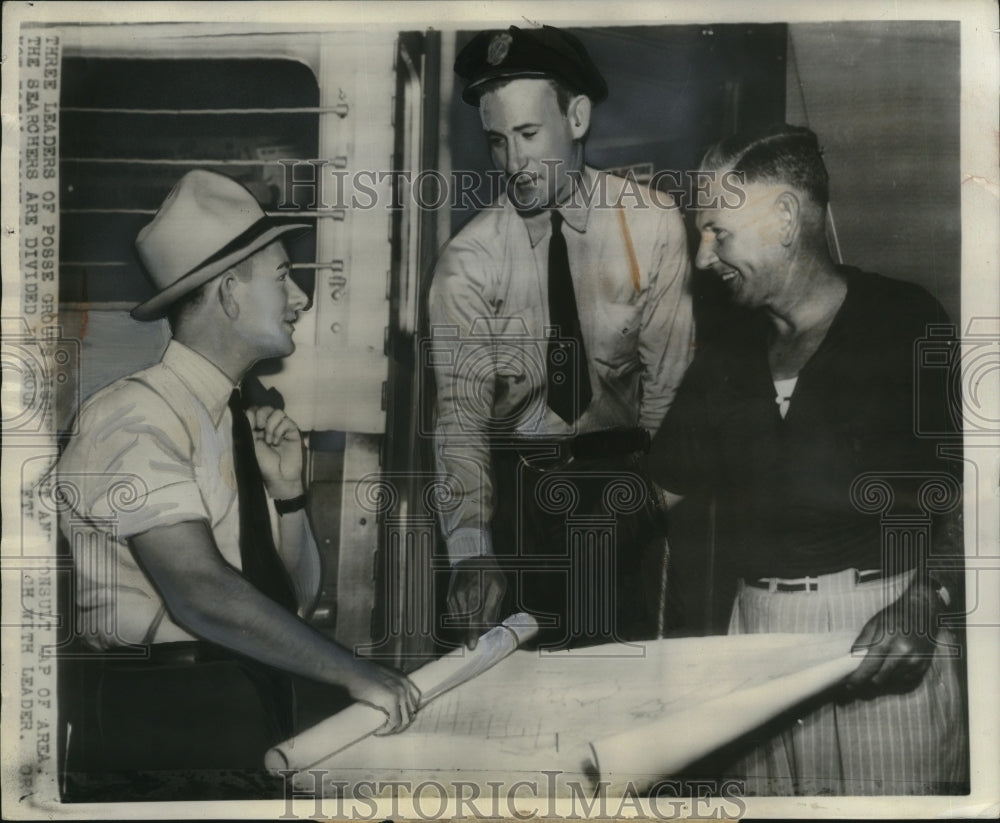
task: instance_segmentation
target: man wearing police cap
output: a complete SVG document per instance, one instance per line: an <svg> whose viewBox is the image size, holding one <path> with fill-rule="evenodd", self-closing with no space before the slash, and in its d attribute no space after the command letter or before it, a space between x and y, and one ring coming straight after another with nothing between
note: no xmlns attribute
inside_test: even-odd
<svg viewBox="0 0 1000 823"><path fill-rule="evenodd" d="M293 327L309 300L290 277L290 263L281 241L289 232L307 227L269 219L249 190L223 174L197 169L183 176L135 243L156 293L131 312L138 321L167 317L173 334L160 362L101 389L82 406L75 432L57 465L56 482L66 503L60 521L74 552L76 622L91 653L82 670L96 675L70 737L70 770L95 773L192 769L262 770L265 750L293 731L288 674L339 687L387 714L386 732L405 728L420 696L406 677L354 656L305 623L320 586L320 559L306 514L302 440L296 424L279 408L248 402L242 380L255 362L294 352Z"/></svg>
<svg viewBox="0 0 1000 823"><path fill-rule="evenodd" d="M436 357L437 409L436 453L440 470L456 491L456 504L441 516L452 569L447 606L473 646L476 635L510 610L527 609L540 617L544 645L570 645L648 636L655 618L642 594L640 545L654 542L656 514L642 476L642 454L669 406L692 353L693 331L685 234L679 214L637 184L586 166L583 153L593 106L607 97L607 85L582 44L571 34L549 26L529 29L479 32L459 54L454 69L465 81L462 100L478 107L494 161L505 173L506 189L494 205L482 211L448 243L437 262L428 303L433 335L450 356ZM597 525L589 536L570 530L584 520ZM596 555L577 541L598 540ZM652 566L659 580L660 557Z"/></svg>

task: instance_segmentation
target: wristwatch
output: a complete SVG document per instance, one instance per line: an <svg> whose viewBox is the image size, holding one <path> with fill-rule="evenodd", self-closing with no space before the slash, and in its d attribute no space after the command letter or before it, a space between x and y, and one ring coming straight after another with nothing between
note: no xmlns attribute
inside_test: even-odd
<svg viewBox="0 0 1000 823"><path fill-rule="evenodd" d="M282 499L276 499L273 501L278 514L283 515L302 510L306 507L307 495L304 493L292 498Z"/></svg>

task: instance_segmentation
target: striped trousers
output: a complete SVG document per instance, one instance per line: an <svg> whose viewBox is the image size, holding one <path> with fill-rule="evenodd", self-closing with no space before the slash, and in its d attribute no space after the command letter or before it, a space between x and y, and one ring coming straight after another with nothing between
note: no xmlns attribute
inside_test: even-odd
<svg viewBox="0 0 1000 823"><path fill-rule="evenodd" d="M751 748L732 769L733 775L746 780L746 794L760 796L817 795L882 795L951 794L965 791L969 776L966 713L959 677L960 656L950 632L939 628L935 655L921 683L909 692L853 699L837 691L760 729ZM729 624L729 634L780 632L815 633L834 631L860 631L869 618L899 597L912 580L912 573L856 584L853 569L819 578L820 590L807 592L771 592L740 583Z"/></svg>

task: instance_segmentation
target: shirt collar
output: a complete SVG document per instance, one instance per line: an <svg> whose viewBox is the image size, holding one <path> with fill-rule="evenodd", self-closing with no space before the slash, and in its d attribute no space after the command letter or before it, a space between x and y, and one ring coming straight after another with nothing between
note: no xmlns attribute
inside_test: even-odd
<svg viewBox="0 0 1000 823"><path fill-rule="evenodd" d="M564 222L578 233L585 233L590 213L588 198L579 188L574 180L574 188L568 199L558 207L564 218ZM541 240L549 233L551 222L549 210L544 210L536 214L521 218L528 232L532 248L536 247ZM598 172L590 167L584 167L581 175L586 191L594 193ZM599 196L598 192L593 196Z"/></svg>
<svg viewBox="0 0 1000 823"><path fill-rule="evenodd" d="M175 340L170 340L162 358L162 363L179 377L188 387L194 396L206 409L216 427L220 424L231 394L236 386L221 370L205 357L189 347Z"/></svg>

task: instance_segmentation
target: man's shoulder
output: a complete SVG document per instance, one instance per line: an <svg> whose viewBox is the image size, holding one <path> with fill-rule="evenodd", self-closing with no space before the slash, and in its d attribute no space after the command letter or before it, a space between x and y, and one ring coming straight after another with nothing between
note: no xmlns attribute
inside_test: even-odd
<svg viewBox="0 0 1000 823"><path fill-rule="evenodd" d="M680 211L674 199L669 193L655 189L641 182L634 175L622 176L608 171L594 171L589 178L588 189L584 194L590 205L591 218L597 217L614 221L615 226L624 217L630 233L638 244L666 242L679 244L686 243L685 231Z"/></svg>
<svg viewBox="0 0 1000 823"><path fill-rule="evenodd" d="M641 182L635 174L628 172L623 175L615 171L593 170L589 185L593 190L594 202L607 206L619 205L631 213L649 213L656 216L666 212L680 219L680 214L677 202L671 194Z"/></svg>
<svg viewBox="0 0 1000 823"><path fill-rule="evenodd" d="M444 251L464 249L488 249L499 248L502 244L502 238L511 217L510 210L501 203L495 203L481 209L456 231L445 246Z"/></svg>
<svg viewBox="0 0 1000 823"><path fill-rule="evenodd" d="M885 329L898 324L910 324L947 323L949 319L941 304L927 289L916 283L850 267L843 267L848 279L849 291L857 312L877 323L878 327Z"/></svg>
<svg viewBox="0 0 1000 823"><path fill-rule="evenodd" d="M117 538L122 539L165 523L159 518L183 515L183 519L201 518L199 492L184 484L197 481L194 472L197 465L197 444L192 423L179 409L184 403L182 385L170 382L165 365L158 364L121 378L98 391L85 402L78 415L75 429L64 445L56 468L59 478L73 489L70 507L83 516L105 519L113 512L117 518ZM125 510L117 508L116 493L125 488L137 504Z"/></svg>
<svg viewBox="0 0 1000 823"><path fill-rule="evenodd" d="M177 407L182 398L181 387L172 374L162 363L158 363L120 378L91 395L82 405L78 417L78 427L81 433L96 427L121 426L127 421L155 421L158 426L168 428L174 425L184 425Z"/></svg>
<svg viewBox="0 0 1000 823"><path fill-rule="evenodd" d="M154 388L157 382L157 377L164 369L161 362L124 376L107 385L95 392L84 402L82 409L87 410L119 405L124 402L133 402L140 403L153 402L158 395Z"/></svg>
<svg viewBox="0 0 1000 823"><path fill-rule="evenodd" d="M509 234L511 230L511 217L510 210L501 206L491 206L482 210L452 236L442 249L435 264L431 293L442 293L461 283L472 282L482 289L501 268L504 260L510 252ZM529 247L525 230L525 248Z"/></svg>
<svg viewBox="0 0 1000 823"><path fill-rule="evenodd" d="M755 361L765 355L768 321L760 312L730 304L723 304L713 307L712 323L703 323L696 342L695 353L689 372L709 376L711 382L725 381L727 376L744 375Z"/></svg>

